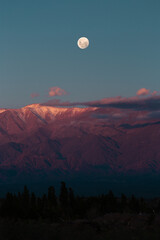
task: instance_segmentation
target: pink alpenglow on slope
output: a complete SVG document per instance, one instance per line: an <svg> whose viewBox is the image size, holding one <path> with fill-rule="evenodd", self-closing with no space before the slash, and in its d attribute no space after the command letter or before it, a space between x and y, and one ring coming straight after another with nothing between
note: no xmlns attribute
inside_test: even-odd
<svg viewBox="0 0 160 240"><path fill-rule="evenodd" d="M50 97L55 96L60 96L65 95L68 93L66 91L58 87L51 87L49 91L49 96L52 96Z"/></svg>

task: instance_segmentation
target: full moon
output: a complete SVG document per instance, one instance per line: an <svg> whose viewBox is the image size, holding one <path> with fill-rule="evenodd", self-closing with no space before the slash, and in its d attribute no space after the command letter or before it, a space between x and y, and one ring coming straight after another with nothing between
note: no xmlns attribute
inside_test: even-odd
<svg viewBox="0 0 160 240"><path fill-rule="evenodd" d="M77 44L80 49L84 49L88 47L89 45L89 41L86 37L82 37L78 39L80 40L77 41Z"/></svg>

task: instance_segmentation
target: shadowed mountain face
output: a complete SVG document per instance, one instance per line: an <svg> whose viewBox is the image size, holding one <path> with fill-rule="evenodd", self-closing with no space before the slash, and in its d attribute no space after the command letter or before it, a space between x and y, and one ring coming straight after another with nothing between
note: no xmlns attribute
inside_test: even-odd
<svg viewBox="0 0 160 240"><path fill-rule="evenodd" d="M146 112L133 112L135 111L126 112L114 109L86 108L59 108L43 106L37 104L24 107L20 109L11 109L0 111L0 179L4 182L8 182L27 177L32 178L56 178L61 175L70 177L78 176L82 173L87 176L91 175L97 178L103 178L117 174L150 173L160 173L160 152L159 147L160 125L160 121L142 117Z"/></svg>

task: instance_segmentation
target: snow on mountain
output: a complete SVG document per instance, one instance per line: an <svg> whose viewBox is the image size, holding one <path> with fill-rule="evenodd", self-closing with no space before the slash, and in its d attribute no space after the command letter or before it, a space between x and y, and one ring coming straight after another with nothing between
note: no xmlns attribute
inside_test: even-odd
<svg viewBox="0 0 160 240"><path fill-rule="evenodd" d="M119 110L110 109L88 108L68 108L60 107L42 106L39 104L32 104L19 109L6 109L0 113L0 165L1 169L17 169L17 174L22 171L26 172L45 171L45 174L54 170L74 172L79 172L83 171L106 176L111 173L146 172L160 172L160 153L159 149L160 121L147 118L139 118L139 114L143 115L143 113L137 113L133 112L125 113ZM0 177L3 177L3 170Z"/></svg>
<svg viewBox="0 0 160 240"><path fill-rule="evenodd" d="M20 113L22 113L26 114L26 110L30 110L33 114L42 118L45 120L54 120L56 116L64 115L65 114L71 116L72 116L86 112L87 111L91 108L76 108L78 107L71 108L59 107L45 106L38 104L32 104L20 109Z"/></svg>
<svg viewBox="0 0 160 240"><path fill-rule="evenodd" d="M4 112L5 110L6 112L6 109L2 109L4 108L0 109L0 113Z"/></svg>

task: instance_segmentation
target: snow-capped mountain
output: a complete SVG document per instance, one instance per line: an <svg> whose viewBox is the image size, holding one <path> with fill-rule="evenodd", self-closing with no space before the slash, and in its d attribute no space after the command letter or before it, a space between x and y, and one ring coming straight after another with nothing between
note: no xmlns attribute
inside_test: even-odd
<svg viewBox="0 0 160 240"><path fill-rule="evenodd" d="M82 172L95 174L103 177L116 173L126 173L135 172L139 173L156 172L160 172L160 152L159 148L160 126L160 121L143 117L145 112L138 112L130 111L127 115L124 111L109 109L103 109L90 107L86 108L70 107L69 108L59 107L43 106L39 104L32 104L19 109L0 109L0 178L6 181L8 177L16 178L20 173L34 174L35 171L42 171L44 174L53 175L53 171L65 171L71 174L76 174Z"/></svg>

